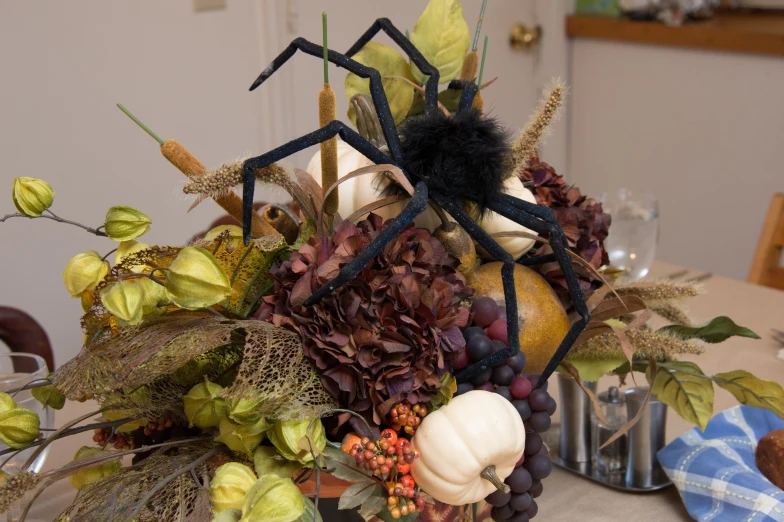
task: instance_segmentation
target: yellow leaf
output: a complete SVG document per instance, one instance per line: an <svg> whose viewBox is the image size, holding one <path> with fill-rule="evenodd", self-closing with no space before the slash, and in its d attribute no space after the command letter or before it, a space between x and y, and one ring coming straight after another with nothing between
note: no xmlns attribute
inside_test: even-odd
<svg viewBox="0 0 784 522"><path fill-rule="evenodd" d="M733 394L740 403L750 406L764 408L784 419L784 389L776 382L759 379L747 371L740 370L717 374L713 378L718 385Z"/></svg>
<svg viewBox="0 0 784 522"><path fill-rule="evenodd" d="M395 124L399 124L407 115L414 101L414 87L404 80L390 77L395 76L403 77L415 82L407 61L399 52L388 46L371 41L352 57L355 61L378 70L382 77L389 77L381 80ZM370 94L369 81L350 72L346 77L344 85L346 95L349 100L356 94ZM356 116L353 106L349 104L348 116L356 126Z"/></svg>
<svg viewBox="0 0 784 522"><path fill-rule="evenodd" d="M653 393L659 400L675 410L682 418L689 422L698 425L703 431L713 413L714 392L711 378L706 376L698 366L692 362L678 361L679 362L660 363L653 388ZM650 375L648 370L646 377Z"/></svg>
<svg viewBox="0 0 784 522"><path fill-rule="evenodd" d="M628 361L624 355L604 359L590 358L582 358L568 359L571 364L577 369L582 380L591 382L598 381L601 377L624 364Z"/></svg>
<svg viewBox="0 0 784 522"><path fill-rule="evenodd" d="M470 30L463 16L462 6L458 0L430 0L424 12L417 22L411 34L411 40L428 62L439 70L440 76L439 83L446 83L457 77L461 70L462 64L470 44ZM420 84L424 84L429 77L421 72L412 62L411 67L414 76Z"/></svg>

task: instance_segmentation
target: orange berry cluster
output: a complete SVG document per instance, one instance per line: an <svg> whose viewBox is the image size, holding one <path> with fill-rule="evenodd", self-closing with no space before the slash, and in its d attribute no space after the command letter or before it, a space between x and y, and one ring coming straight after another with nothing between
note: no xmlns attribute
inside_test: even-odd
<svg viewBox="0 0 784 522"><path fill-rule="evenodd" d="M148 436L152 435L152 433L156 431L161 432L173 425L173 422L171 418L159 417L160 418L151 420L148 424L144 429L144 434Z"/></svg>
<svg viewBox="0 0 784 522"><path fill-rule="evenodd" d="M413 478L409 475L404 475L395 482L388 482L388 498L387 507L393 519L397 519L415 512L422 512L424 509L425 501L414 488L415 484Z"/></svg>
<svg viewBox="0 0 784 522"><path fill-rule="evenodd" d="M113 434L111 429L101 428L94 429L93 441L102 447L111 444L115 450L129 450L133 448L133 442L130 437L126 438L126 435L120 434Z"/></svg>
<svg viewBox="0 0 784 522"><path fill-rule="evenodd" d="M420 424L422 419L428 414L427 406L423 404L415 404L412 406L408 401L404 401L393 406L388 415L388 419L391 426L398 432L402 430L405 433L412 436Z"/></svg>
<svg viewBox="0 0 784 522"><path fill-rule="evenodd" d="M408 439L398 437L395 431L388 429L382 432L380 441L372 441L367 437L360 438L356 443L344 446L344 451L353 456L357 465L384 479L401 475L409 474L411 464L420 454L412 448Z"/></svg>

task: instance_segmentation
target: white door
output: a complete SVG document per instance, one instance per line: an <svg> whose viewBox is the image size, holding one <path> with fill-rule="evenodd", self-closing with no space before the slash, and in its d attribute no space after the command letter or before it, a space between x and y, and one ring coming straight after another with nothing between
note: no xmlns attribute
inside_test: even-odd
<svg viewBox="0 0 784 522"><path fill-rule="evenodd" d="M498 77L497 81L483 92L486 111L499 118L509 128L516 132L525 124L543 89L556 77L568 82L568 48L565 32L565 19L571 0L488 0L479 46L480 56L484 35L490 36L484 75L485 81ZM427 4L426 0L260 0L259 14L262 21L260 44L264 58L269 62L295 37L301 36L315 42L322 42L321 12L327 12L329 20L329 48L343 52L348 49L376 18L387 17L402 31L412 28ZM261 124L270 129L262 145L266 150L318 128L317 95L323 83L323 69L318 59L299 54L260 89L264 107ZM566 171L568 111L567 117L556 123L543 151L542 158L560 171ZM528 51L514 50L510 44L510 33L516 22L531 27L538 25L542 28L541 39L536 49ZM346 72L333 66L330 70L330 81L338 96L338 117L346 120L347 101L342 88ZM473 37L481 6L481 0L460 0ZM304 168L311 151L297 155L295 162L299 168ZM394 46L385 34L379 34L374 40Z"/></svg>

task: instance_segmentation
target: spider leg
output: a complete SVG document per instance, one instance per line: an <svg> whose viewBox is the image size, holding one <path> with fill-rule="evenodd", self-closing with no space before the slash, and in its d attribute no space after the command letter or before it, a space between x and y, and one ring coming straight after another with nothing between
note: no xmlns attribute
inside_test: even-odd
<svg viewBox="0 0 784 522"><path fill-rule="evenodd" d="M499 199L501 203L505 203L530 214L555 226L560 226L553 212L550 208L523 200L506 194L502 194ZM568 243L564 235L564 247L568 249Z"/></svg>
<svg viewBox="0 0 784 522"><path fill-rule="evenodd" d="M243 184L243 235L246 246L249 242L255 189L255 169L263 168L277 161L313 145L318 144L338 135L346 142L374 162L378 164L396 163L364 138L341 121L335 120L315 131L298 138L259 156L246 160L243 164L244 179Z"/></svg>
<svg viewBox="0 0 784 522"><path fill-rule="evenodd" d="M351 57L358 52L382 29L410 58L421 72L429 76L425 88L425 113L428 118L435 117L438 112L438 95L439 73L438 69L429 63L410 40L396 28L388 18L378 18L371 26L352 46L346 53L346 56Z"/></svg>
<svg viewBox="0 0 784 522"><path fill-rule="evenodd" d="M524 266L530 266L553 262L553 261L557 261L557 257L553 253L537 256L520 258L517 262Z"/></svg>
<svg viewBox="0 0 784 522"><path fill-rule="evenodd" d="M498 363L518 353L520 349L519 344L519 329L516 293L514 283L514 272L515 262L513 257L505 250L486 232L456 203L438 193L432 193L431 197L445 210L488 252L496 259L503 262L502 276L507 317L508 349L492 354L461 371L456 377L459 382L465 382Z"/></svg>
<svg viewBox="0 0 784 522"><path fill-rule="evenodd" d="M457 114L461 113L465 110L471 109L473 104L474 99L479 89L477 85L474 82L466 80L452 80L447 88L462 91L461 97L457 109Z"/></svg>
<svg viewBox="0 0 784 522"><path fill-rule="evenodd" d="M428 207L428 190L425 182L420 182L416 185L414 194L400 214L388 222L386 226L376 238L349 263L342 268L336 277L319 288L304 301L303 305L307 307L319 302L323 297L353 280L386 246L390 242L421 213Z"/></svg>
<svg viewBox="0 0 784 522"><path fill-rule="evenodd" d="M541 375L538 386L542 385L555 370L565 357L573 344L590 320L590 313L587 308L580 286L565 247L566 239L562 229L557 223L551 223L528 213L520 208L519 201L509 203L508 199L518 199L507 195L492 202L489 209L538 233L549 233L549 242L560 267L564 274L569 292L576 310L580 317L570 328L563 340Z"/></svg>
<svg viewBox="0 0 784 522"><path fill-rule="evenodd" d="M328 61L353 73L360 77L369 79L371 96L394 163L399 166L402 162L402 157L398 135L383 87L380 73L375 69L363 65L347 56L328 49ZM261 85L289 60L298 50L323 60L323 47L302 38L297 38L291 42L287 48L263 71L250 87L251 92ZM436 68L436 81L438 77Z"/></svg>

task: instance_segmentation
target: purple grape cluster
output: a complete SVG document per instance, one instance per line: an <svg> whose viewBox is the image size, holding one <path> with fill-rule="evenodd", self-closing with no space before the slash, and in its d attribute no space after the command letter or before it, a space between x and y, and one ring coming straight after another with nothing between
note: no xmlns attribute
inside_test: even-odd
<svg viewBox="0 0 784 522"><path fill-rule="evenodd" d="M525 450L512 473L504 482L512 489L509 493L494 492L485 499L493 508L490 516L496 521L525 522L537 515L538 508L534 499L540 496L543 490L542 480L551 474L552 464L540 434L546 432L550 428L552 416L556 409L556 402L547 391L547 383L535 390L540 376L523 372L526 362L525 354L521 352L482 372L469 382L458 384L456 396L472 390L483 390L497 393L510 401L519 413L526 429L526 441ZM455 369L461 369L507 347L507 336L504 310L490 297L480 297L473 302L471 307L472 325L463 332L467 345L458 355L454 364Z"/></svg>

